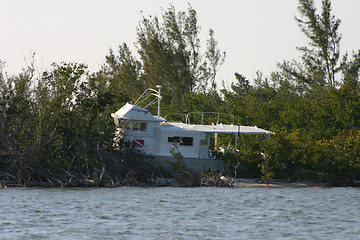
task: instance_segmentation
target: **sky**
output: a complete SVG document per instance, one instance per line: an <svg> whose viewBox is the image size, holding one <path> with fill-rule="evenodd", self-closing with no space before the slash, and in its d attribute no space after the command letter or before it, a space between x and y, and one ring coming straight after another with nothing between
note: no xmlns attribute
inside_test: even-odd
<svg viewBox="0 0 360 240"><path fill-rule="evenodd" d="M226 59L217 76L218 87L224 80L226 88L235 80L234 73L238 72L252 81L256 76L256 71L261 71L264 76L269 76L271 72L277 70L277 63L298 58L299 54L296 48L307 45L307 40L295 20L295 16L299 16L297 9L298 0L147 0L0 0L0 60L6 64L3 70L7 75L15 75L20 73L22 68L26 67L34 52L36 69L38 73L51 69L51 63L71 62L84 63L88 65L90 72L95 72L99 70L111 48L116 51L121 43L126 43L135 54L136 29L142 16L160 16L172 4L177 11L187 11L189 4L197 11L201 35L202 49L205 50L209 29L213 29L220 50L226 51ZM358 12L360 8L360 0L332 0L333 15L342 20L339 32L343 35L341 49L342 53L360 50L360 16ZM321 0L315 0L317 8L321 9Z"/></svg>

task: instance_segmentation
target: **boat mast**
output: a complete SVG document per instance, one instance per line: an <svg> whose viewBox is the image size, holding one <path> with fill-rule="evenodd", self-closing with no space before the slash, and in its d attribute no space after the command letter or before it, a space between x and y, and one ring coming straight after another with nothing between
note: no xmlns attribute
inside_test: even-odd
<svg viewBox="0 0 360 240"><path fill-rule="evenodd" d="M158 96L159 94L158 101L158 117L160 117L160 109L161 95L161 90L162 86L160 85L155 86L158 88Z"/></svg>

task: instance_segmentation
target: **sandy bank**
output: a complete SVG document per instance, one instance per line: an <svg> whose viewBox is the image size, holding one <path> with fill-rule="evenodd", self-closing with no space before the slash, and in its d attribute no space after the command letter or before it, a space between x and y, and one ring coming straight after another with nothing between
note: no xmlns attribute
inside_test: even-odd
<svg viewBox="0 0 360 240"><path fill-rule="evenodd" d="M324 183L319 183L307 181L299 181L293 182L285 180L277 179L273 180L269 182L266 182L260 179L251 179L235 178L237 179L233 179L233 186L236 187L290 187L294 188L309 187L331 187L331 185Z"/></svg>
<svg viewBox="0 0 360 240"><path fill-rule="evenodd" d="M233 178L219 177L206 177L202 176L200 185L193 185L193 183L184 184L179 182L174 178L158 178L153 182L153 186L160 187L258 187L279 188L283 187L292 188L317 187L334 187L330 184L317 182L303 181L299 181L293 182L286 180L277 179L267 182L260 179Z"/></svg>

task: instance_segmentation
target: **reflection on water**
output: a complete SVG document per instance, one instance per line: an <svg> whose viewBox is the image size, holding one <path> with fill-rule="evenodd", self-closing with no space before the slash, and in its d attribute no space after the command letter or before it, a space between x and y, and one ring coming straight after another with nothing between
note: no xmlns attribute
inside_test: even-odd
<svg viewBox="0 0 360 240"><path fill-rule="evenodd" d="M195 188L136 188L124 187L111 189L0 189L0 239L358 239L360 230L360 189L352 188Z"/></svg>

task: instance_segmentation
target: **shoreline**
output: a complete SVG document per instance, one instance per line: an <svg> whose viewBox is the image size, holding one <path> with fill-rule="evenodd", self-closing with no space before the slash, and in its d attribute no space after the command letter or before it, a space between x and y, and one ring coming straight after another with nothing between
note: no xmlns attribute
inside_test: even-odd
<svg viewBox="0 0 360 240"><path fill-rule="evenodd" d="M181 183L178 179L174 178L158 178L152 181L147 183L139 182L129 182L120 184L97 186L93 186L85 184L84 185L70 186L58 185L60 186L53 186L37 184L31 185L22 185L17 186L12 184L8 185L4 184L0 181L0 189L13 188L30 188L34 187L39 188L106 188L129 187L190 187L204 187L237 188L256 188L254 187L263 188L307 188L312 187L325 188L352 187L356 188L360 187L360 181L352 184L335 185L330 183L323 182L309 181L301 181L303 180L293 181L281 179L274 179L270 181L265 181L259 178L254 179L250 178L240 178L212 177L204 177L204 175L201 179L201 183L195 185L189 182L187 183Z"/></svg>
<svg viewBox="0 0 360 240"><path fill-rule="evenodd" d="M223 177L217 178L204 177L206 178L202 178L202 183L198 186L192 186L182 185L174 178L159 178L156 180L154 182L155 187L219 187L250 188L254 187L269 188L298 188L317 187L321 188L342 187L359 187L359 184L355 185L350 185L336 186L332 184L323 182L307 181L292 181L280 179L274 179L267 182L259 178L255 179L247 178L229 178Z"/></svg>
<svg viewBox="0 0 360 240"><path fill-rule="evenodd" d="M333 185L332 185L328 183L315 182L307 181L296 181L294 182L286 180L278 179L274 179L268 182L264 181L260 179L252 179L236 178L238 179L234 179L233 187L259 187L280 188L295 188L316 187L337 187Z"/></svg>

